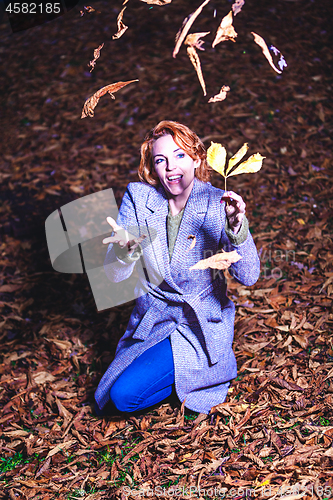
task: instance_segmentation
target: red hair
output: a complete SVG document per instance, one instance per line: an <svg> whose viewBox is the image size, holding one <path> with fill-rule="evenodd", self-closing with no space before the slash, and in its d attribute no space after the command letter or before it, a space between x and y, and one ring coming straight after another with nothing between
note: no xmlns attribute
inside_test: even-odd
<svg viewBox="0 0 333 500"><path fill-rule="evenodd" d="M206 151L204 145L197 135L186 126L177 122L164 120L154 127L146 136L141 148L141 158L138 173L140 180L154 186L158 185L160 181L154 169L152 154L153 143L159 138L165 135L171 135L175 143L187 154L194 160L200 159L201 163L195 170L195 176L200 180L206 182L210 180L211 170L207 163L206 156Z"/></svg>

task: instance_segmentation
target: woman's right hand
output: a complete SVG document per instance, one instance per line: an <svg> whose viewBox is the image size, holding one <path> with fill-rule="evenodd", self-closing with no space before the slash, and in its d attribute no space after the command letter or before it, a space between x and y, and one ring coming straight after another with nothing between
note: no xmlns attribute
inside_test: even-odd
<svg viewBox="0 0 333 500"><path fill-rule="evenodd" d="M129 233L127 231L117 224L115 220L111 217L107 217L106 219L109 225L111 226L115 236L113 236L103 239L103 244L107 244L111 243L119 245L120 248L123 249L126 247L129 254L131 254L140 244L146 237L146 235L143 235L137 238Z"/></svg>

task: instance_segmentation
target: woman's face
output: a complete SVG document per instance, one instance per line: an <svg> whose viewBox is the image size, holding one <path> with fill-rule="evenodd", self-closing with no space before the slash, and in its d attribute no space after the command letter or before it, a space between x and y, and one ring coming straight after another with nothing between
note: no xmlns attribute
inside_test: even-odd
<svg viewBox="0 0 333 500"><path fill-rule="evenodd" d="M195 168L201 164L201 159L194 160L182 149L175 143L171 135L164 135L155 141L152 150L152 156L154 168L159 179L167 194L174 198L180 195L185 195L190 193L192 188L195 174Z"/></svg>

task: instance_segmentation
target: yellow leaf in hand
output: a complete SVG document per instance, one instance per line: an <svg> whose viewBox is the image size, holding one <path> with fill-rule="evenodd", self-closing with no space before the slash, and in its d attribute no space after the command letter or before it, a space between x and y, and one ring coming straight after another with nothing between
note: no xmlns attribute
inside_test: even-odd
<svg viewBox="0 0 333 500"><path fill-rule="evenodd" d="M244 173L253 173L257 172L261 169L262 165L262 162L265 157L261 157L260 153L256 153L256 154L251 155L246 161L242 163L232 172L227 176L230 177L228 176L238 175Z"/></svg>
<svg viewBox="0 0 333 500"><path fill-rule="evenodd" d="M224 170L225 165L226 161L226 150L221 144L217 143L211 142L211 146L208 148L207 153L207 161L210 166L216 171L225 177Z"/></svg>
<svg viewBox="0 0 333 500"><path fill-rule="evenodd" d="M233 167L235 165L243 158L248 150L248 144L246 143L244 143L242 147L238 150L236 154L232 156L228 163L228 167L226 171L226 174L227 176Z"/></svg>

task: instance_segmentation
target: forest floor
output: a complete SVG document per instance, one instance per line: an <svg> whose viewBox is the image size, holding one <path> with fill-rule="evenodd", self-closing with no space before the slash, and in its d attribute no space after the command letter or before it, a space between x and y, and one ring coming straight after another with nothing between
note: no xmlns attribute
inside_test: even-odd
<svg viewBox="0 0 333 500"><path fill-rule="evenodd" d="M112 40L121 4L114 6L104 0L92 4L97 11L80 15L78 6L58 20L22 32L10 33L8 23L0 25L1 88L0 251L0 499L89 499L150 497L209 498L330 498L333 494L333 346L332 342L333 258L332 233L333 225L332 96L332 3L307 0L248 0L233 22L238 35L236 43L226 42L210 47L220 19L229 12L232 3L210 0L190 32L211 32L205 39L205 51L199 53L208 93L205 98L184 46L173 59L174 38L185 17L200 4L176 0L163 7L131 0L124 13L124 23L130 27L119 40ZM253 287L243 287L228 277L229 295L236 305L234 349L238 365L238 377L233 381L226 402L212 409L209 415L195 414L176 403L166 403L140 415L99 418L94 413L94 392L127 325L133 302L98 313L86 274L60 274L52 269L46 242L44 224L46 217L69 201L112 187L119 205L128 182L137 180L140 145L147 131L162 119L172 119L189 125L209 147L211 141L223 143L231 156L247 141L250 155L258 151L266 158L260 173L229 178L228 187L244 197L251 229L261 260L261 277ZM84 101L105 84L140 79L115 94L115 101L105 95L98 104L94 116L80 119ZM258 33L282 52L288 64L281 75L272 70L250 32ZM231 86L225 101L208 104L208 97L217 94L223 84ZM87 67L95 49L105 43L93 72ZM223 189L223 178L214 173L212 184Z"/></svg>

